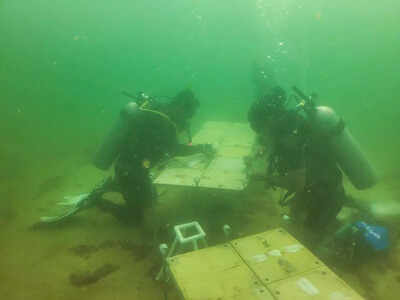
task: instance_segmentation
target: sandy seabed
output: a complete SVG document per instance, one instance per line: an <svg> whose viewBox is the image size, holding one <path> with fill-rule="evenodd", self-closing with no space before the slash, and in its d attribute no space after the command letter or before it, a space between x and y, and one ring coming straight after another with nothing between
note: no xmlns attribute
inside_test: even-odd
<svg viewBox="0 0 400 300"><path fill-rule="evenodd" d="M99 299L167 299L181 299L172 285L166 285L153 280L160 266L160 259L157 249L148 245L150 239L141 229L121 223L112 216L95 208L84 211L60 225L42 228L32 226L43 216L48 214L65 195L73 195L89 191L107 175L76 158L62 158L48 162L45 166L38 165L32 172L10 178L3 176L0 185L2 196L0 210L0 299ZM283 226L282 211L277 202L281 192L264 189L263 184L251 184L247 191L237 196L215 194L202 195L177 189L162 191L159 204L164 206L164 222L172 225L192 220L198 220L206 230L211 245L223 242L224 236L221 229L224 224L230 224L235 234L240 237ZM380 300L397 300L400 293L400 249L396 229L399 224L399 215L391 214L382 220L394 231L391 250L388 255L367 262L356 270L330 265L345 281L367 299ZM367 202L381 199L399 200L400 184L397 178L384 178L378 186L365 192L350 191ZM168 233L159 237L159 242L168 242ZM121 202L120 195L109 195L112 200Z"/></svg>

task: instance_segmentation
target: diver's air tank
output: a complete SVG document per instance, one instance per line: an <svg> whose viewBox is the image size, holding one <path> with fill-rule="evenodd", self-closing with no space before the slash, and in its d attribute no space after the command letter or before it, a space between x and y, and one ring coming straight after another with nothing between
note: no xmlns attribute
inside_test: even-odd
<svg viewBox="0 0 400 300"><path fill-rule="evenodd" d="M113 126L110 131L101 145L94 158L93 163L96 167L102 170L108 170L117 157L120 151L122 145L129 131L131 126L132 120L139 110L138 105L134 102L130 102L122 109L120 115Z"/></svg>
<svg viewBox="0 0 400 300"><path fill-rule="evenodd" d="M313 111L309 113L310 120L315 131L323 135L328 136L329 143L330 143L337 162L339 166L349 179L352 184L359 190L365 189L371 187L377 183L377 176L374 169L361 150L360 146L345 126L342 118L337 115L334 110L329 107L323 106L317 106Z"/></svg>

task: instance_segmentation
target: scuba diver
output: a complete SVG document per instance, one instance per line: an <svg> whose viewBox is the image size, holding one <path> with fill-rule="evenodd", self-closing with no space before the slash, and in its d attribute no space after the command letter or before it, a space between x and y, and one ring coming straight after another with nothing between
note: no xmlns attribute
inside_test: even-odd
<svg viewBox="0 0 400 300"><path fill-rule="evenodd" d="M207 144L191 145L191 140L189 122L194 115L199 105L199 101L191 90L185 89L179 93L167 102L162 102L141 92L137 96L133 96L128 93L123 93L129 97L134 98L135 102L130 102L120 111L120 116L96 154L93 162L96 167L102 170L108 170L114 162L115 175L108 178L91 192L74 197L67 198L68 202L60 203L70 207L69 211L61 216L41 218L41 221L49 223L61 221L84 208L96 205L100 208L110 212L117 217L129 223L140 224L143 220L145 208L151 208L156 198L156 194L150 174L150 169L161 161L166 160L176 155L188 155L200 152L210 156L214 153L211 145ZM125 205L118 205L104 199L101 195L112 191L121 192L125 201ZM178 134L183 131L188 132L189 144L182 144L178 143Z"/></svg>
<svg viewBox="0 0 400 300"><path fill-rule="evenodd" d="M375 172L361 151L358 145L346 127L344 121L331 108L324 106L316 106L314 102L315 96L311 97L307 96L298 89L293 87L294 94L289 98L283 88L277 86L272 88L254 102L249 110L248 117L251 127L257 134L260 145L269 149L268 166L265 178L271 186L284 188L287 192L281 200L280 205L289 205L291 217L296 220L304 223L317 236L324 232L335 219L347 199L343 185L343 172L357 189L365 189L373 186L377 181ZM292 97L299 103L293 108L289 108L289 101Z"/></svg>

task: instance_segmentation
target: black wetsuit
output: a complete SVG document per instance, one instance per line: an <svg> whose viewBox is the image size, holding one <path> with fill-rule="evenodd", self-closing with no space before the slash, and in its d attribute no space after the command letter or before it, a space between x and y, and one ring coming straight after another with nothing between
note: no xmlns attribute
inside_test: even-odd
<svg viewBox="0 0 400 300"><path fill-rule="evenodd" d="M280 130L275 137L275 148L271 160L269 173L275 172L278 175L283 175L291 171L304 168L306 172L306 181L304 189L296 193L290 202L292 211L295 216L299 211L306 211L306 225L316 231L323 231L335 218L339 212L345 200L345 194L343 186L342 173L338 166L329 144L330 136L321 136L314 130L306 120L298 117L293 113L285 122L292 126L281 126L289 130Z"/></svg>
<svg viewBox="0 0 400 300"><path fill-rule="evenodd" d="M104 200L100 201L96 201L100 207L112 213L117 216L129 221L138 222L142 220L144 208L150 207L155 199L155 191L149 173L149 167L153 166L162 160L175 155L188 155L199 151L199 147L183 145L178 143L176 125L164 114L157 111L139 110L129 122L129 129L124 140L119 149L119 154L115 164L115 177L106 181L98 190L96 197L100 196L106 192L111 191L117 191L121 193L126 203L126 207L118 206Z"/></svg>
<svg viewBox="0 0 400 300"><path fill-rule="evenodd" d="M306 206L307 212L306 226L310 227L315 231L323 231L328 225L332 223L343 206L345 195L343 184L343 178L342 173L335 160L335 155L331 153L327 141L320 141L316 138L313 142L312 138L308 144L305 151L306 183L305 189L297 195L299 201L303 201Z"/></svg>

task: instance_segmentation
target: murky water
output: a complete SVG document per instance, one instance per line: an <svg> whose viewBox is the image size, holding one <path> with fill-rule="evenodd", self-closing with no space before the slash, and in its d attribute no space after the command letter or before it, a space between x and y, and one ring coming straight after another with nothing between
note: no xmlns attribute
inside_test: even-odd
<svg viewBox="0 0 400 300"><path fill-rule="evenodd" d="M121 108L128 100L120 91L144 91L160 97L171 96L181 89L191 87L201 101L201 108L194 121L194 132L207 120L246 121L248 108L254 99L252 69L254 62L269 65L277 82L287 89L296 84L307 93L316 92L319 96L318 103L331 106L341 115L377 169L382 180L375 188L360 192L348 187L350 193L362 201L371 203L384 224L393 232L392 249L386 256L368 261L357 271L338 265L331 266L355 289L368 299L396 299L400 291L400 253L397 238L400 187L398 121L400 106L398 99L400 37L398 33L400 4L393 0L374 2L361 0L353 3L346 1L259 0L243 1L238 0L108 1L1 1L0 6L0 79L1 84L0 177L0 297L6 299L133 299L162 299L168 293L168 299L179 299L176 291L153 280L159 266L158 253L142 246L146 238L139 228L128 227L100 210L92 209L82 213L61 226L40 229L30 227L64 196L86 192L107 175L95 169L90 163L93 155ZM281 210L277 203L280 194L256 185L250 187L240 199L228 205L226 197L216 195L216 202L199 205L193 197L188 203L186 192L174 191L165 194L167 221L172 224L194 218L199 219L207 230L211 245L224 241L220 226L229 222L240 237L283 225ZM92 275L90 284L75 284L88 272ZM119 195L110 195L116 202L121 200Z"/></svg>

